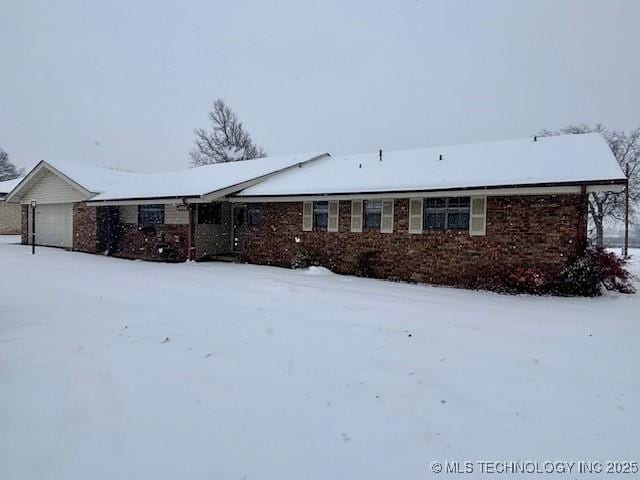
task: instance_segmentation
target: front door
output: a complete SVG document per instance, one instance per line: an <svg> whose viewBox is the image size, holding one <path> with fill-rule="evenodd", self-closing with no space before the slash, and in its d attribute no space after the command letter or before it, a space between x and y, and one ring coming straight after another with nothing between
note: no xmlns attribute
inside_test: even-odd
<svg viewBox="0 0 640 480"><path fill-rule="evenodd" d="M232 249L233 252L242 252L242 244L245 232L247 221L247 216L246 205L234 203L232 209Z"/></svg>

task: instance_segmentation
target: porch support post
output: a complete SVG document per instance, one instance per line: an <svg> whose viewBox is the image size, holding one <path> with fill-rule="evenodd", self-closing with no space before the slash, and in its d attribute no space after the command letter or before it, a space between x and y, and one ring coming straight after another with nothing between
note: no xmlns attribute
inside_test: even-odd
<svg viewBox="0 0 640 480"><path fill-rule="evenodd" d="M31 230L32 236L31 240L32 248L32 254L35 254L36 231L35 227L36 225L36 200L32 200L31 203L32 220L31 225Z"/></svg>
<svg viewBox="0 0 640 480"><path fill-rule="evenodd" d="M188 204L189 229L188 240L188 260L192 262L195 258L195 226L194 215L195 213L194 204Z"/></svg>
<svg viewBox="0 0 640 480"><path fill-rule="evenodd" d="M235 249L235 235L236 231L235 218L235 213L236 203L230 203L230 230L231 233L230 238L229 251L234 253Z"/></svg>
<svg viewBox="0 0 640 480"><path fill-rule="evenodd" d="M578 224L578 245L580 253L586 250L588 244L587 240L588 220L589 213L588 200L588 195L586 185L582 185L581 188L580 201L580 205L578 211L579 215Z"/></svg>
<svg viewBox="0 0 640 480"><path fill-rule="evenodd" d="M623 254L624 258L628 258L629 238L629 204L630 200L629 195L629 180L630 172L629 163L626 166L626 174L625 199L625 209L624 222L625 226L624 235L624 241Z"/></svg>

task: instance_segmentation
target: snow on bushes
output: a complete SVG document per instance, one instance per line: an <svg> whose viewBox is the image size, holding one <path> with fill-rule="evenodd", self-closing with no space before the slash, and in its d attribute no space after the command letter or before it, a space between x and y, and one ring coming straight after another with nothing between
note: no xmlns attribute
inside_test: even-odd
<svg viewBox="0 0 640 480"><path fill-rule="evenodd" d="M487 289L511 293L548 294L566 296L600 296L604 290L625 293L634 293L633 276L626 268L627 262L613 253L601 249L589 248L581 255L577 257L558 275L551 275L541 270L531 267L518 267L506 276L506 281L496 278L484 285Z"/></svg>
<svg viewBox="0 0 640 480"><path fill-rule="evenodd" d="M555 270L546 270L528 265L518 266L506 271L487 272L468 282L462 282L458 285L471 289L487 290L507 294L521 294L598 297L604 290L625 293L634 293L633 276L627 269L627 261L610 252L601 249L589 248L582 254L573 259L563 271L559 273ZM316 249L302 249L291 259L290 266L294 269L304 269L314 266L322 266L334 272L335 265L324 262L320 251ZM353 274L360 277L379 278L375 273L376 259L382 252L375 250L366 250L357 256ZM385 280L396 280L387 276Z"/></svg>
<svg viewBox="0 0 640 480"><path fill-rule="evenodd" d="M633 277L627 268L627 261L610 252L600 249L591 248L586 250L584 254L579 257L564 271L557 289L558 294L582 296L597 296L601 294L603 289L623 293L634 293Z"/></svg>

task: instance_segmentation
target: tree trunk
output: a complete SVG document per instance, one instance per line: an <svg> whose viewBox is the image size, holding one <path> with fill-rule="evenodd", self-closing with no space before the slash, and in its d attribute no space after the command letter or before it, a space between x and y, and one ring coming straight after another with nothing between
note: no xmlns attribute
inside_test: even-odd
<svg viewBox="0 0 640 480"><path fill-rule="evenodd" d="M605 217L604 210L604 202L597 194L592 192L589 198L589 211L590 217L594 224L596 233L595 244L597 248L604 248L604 221Z"/></svg>
<svg viewBox="0 0 640 480"><path fill-rule="evenodd" d="M604 246L603 222L603 219L598 217L599 216L593 216L593 219L596 232L596 247L599 248L603 248Z"/></svg>

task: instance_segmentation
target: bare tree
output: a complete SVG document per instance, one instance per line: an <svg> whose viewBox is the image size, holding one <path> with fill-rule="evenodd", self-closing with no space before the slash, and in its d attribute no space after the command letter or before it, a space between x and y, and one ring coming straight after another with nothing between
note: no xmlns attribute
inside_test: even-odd
<svg viewBox="0 0 640 480"><path fill-rule="evenodd" d="M578 134L595 132L599 133L604 137L625 174L629 168L629 190L631 218L633 218L634 208L640 199L640 127L628 133L620 131L610 131L600 124L592 126L582 124L566 127L556 131L543 130L539 135L544 136L567 134ZM595 240L596 246L602 248L604 244L604 227L608 221L624 220L624 194L611 192L591 192L588 197L590 218L595 232Z"/></svg>
<svg viewBox="0 0 640 480"><path fill-rule="evenodd" d="M201 128L194 129L195 139L195 147L190 151L191 164L195 166L252 159L266 156L266 151L261 147L254 144L250 136L244 129L242 124L238 119L236 115L225 103L221 98L213 103L213 109L208 115L211 122L211 132Z"/></svg>
<svg viewBox="0 0 640 480"><path fill-rule="evenodd" d="M5 181L14 179L24 174L24 169L19 169L10 161L9 156L1 147L0 149L0 181Z"/></svg>

